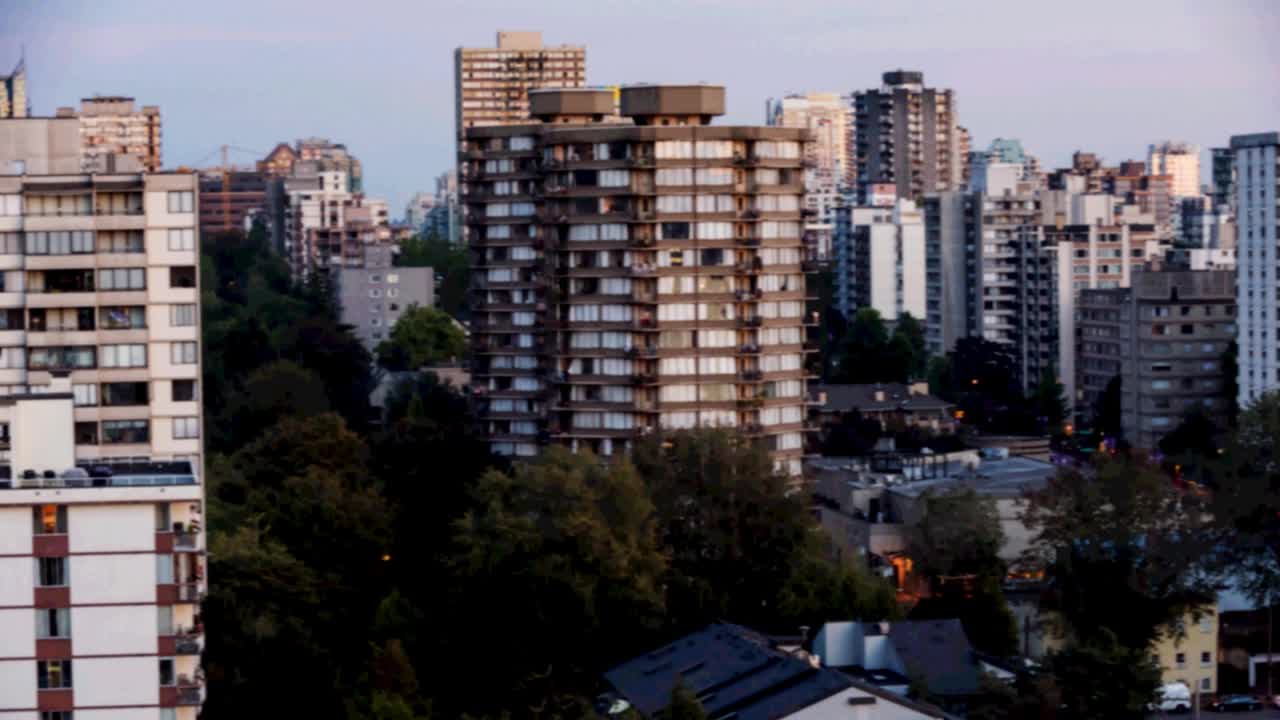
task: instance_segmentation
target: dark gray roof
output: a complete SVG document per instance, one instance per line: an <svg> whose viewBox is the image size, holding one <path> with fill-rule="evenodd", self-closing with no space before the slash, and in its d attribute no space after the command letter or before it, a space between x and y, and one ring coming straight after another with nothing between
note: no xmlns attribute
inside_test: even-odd
<svg viewBox="0 0 1280 720"><path fill-rule="evenodd" d="M809 662L772 648L767 638L745 628L725 623L716 623L651 652L623 663L605 673L605 677L620 695L646 716L651 717L668 706L672 690L679 680L698 696L709 718L715 718L734 713L735 720L769 720L790 714L828 697L852 684L843 674L827 668L814 668Z"/></svg>
<svg viewBox="0 0 1280 720"><path fill-rule="evenodd" d="M909 386L899 383L881 383L876 384L844 384L818 385L813 389L818 393L826 392L826 401L823 410L837 412L849 412L855 410L863 412L882 412L894 410L913 411L938 411L953 407L950 403L929 394L911 394ZM883 400L877 400L876 392L883 392Z"/></svg>
<svg viewBox="0 0 1280 720"><path fill-rule="evenodd" d="M974 653L959 619L899 621L891 623L888 634L890 640L911 677L919 676L924 680L931 694L942 695L969 695L978 691L979 668Z"/></svg>

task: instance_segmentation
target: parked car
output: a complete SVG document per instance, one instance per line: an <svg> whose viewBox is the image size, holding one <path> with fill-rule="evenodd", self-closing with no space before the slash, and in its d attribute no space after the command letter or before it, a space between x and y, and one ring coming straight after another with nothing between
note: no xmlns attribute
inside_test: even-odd
<svg viewBox="0 0 1280 720"><path fill-rule="evenodd" d="M1239 712L1258 711L1263 709L1263 703L1255 698L1250 696L1240 695L1229 695L1217 699L1208 705L1207 709L1217 712Z"/></svg>
<svg viewBox="0 0 1280 720"><path fill-rule="evenodd" d="M1148 711L1185 712L1190 712L1192 702L1191 691L1186 684L1178 682L1164 685L1157 690L1156 699L1147 706Z"/></svg>

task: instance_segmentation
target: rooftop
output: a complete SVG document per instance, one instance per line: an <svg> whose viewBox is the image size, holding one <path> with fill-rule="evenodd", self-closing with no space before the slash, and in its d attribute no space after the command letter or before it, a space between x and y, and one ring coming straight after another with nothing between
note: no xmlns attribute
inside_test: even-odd
<svg viewBox="0 0 1280 720"><path fill-rule="evenodd" d="M64 470L24 471L21 477L14 478L11 464L0 465L0 490L15 489L85 488L96 487L144 487L197 484L197 475L189 461L154 461L105 459L98 461L81 461L73 468Z"/></svg>
<svg viewBox="0 0 1280 720"><path fill-rule="evenodd" d="M1058 467L1051 463L1020 456L1012 456L1004 459L983 459L975 468L965 463L943 460L942 477L924 479L893 486L890 491L906 497L916 498L931 490L941 491L965 487L973 488L980 495L998 498L1017 498L1026 492L1043 489L1051 478L1058 472Z"/></svg>
<svg viewBox="0 0 1280 720"><path fill-rule="evenodd" d="M896 410L910 411L943 410L950 408L951 404L935 396L925 393L913 392L910 386L900 383L878 383L874 384L842 384L818 385L813 389L819 393L826 393L825 410L837 412L849 412L855 410L863 412L882 412Z"/></svg>

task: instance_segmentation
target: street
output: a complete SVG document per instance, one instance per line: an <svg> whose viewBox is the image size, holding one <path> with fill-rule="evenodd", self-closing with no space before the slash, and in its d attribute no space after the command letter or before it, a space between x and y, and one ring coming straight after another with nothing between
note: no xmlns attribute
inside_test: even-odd
<svg viewBox="0 0 1280 720"><path fill-rule="evenodd" d="M1219 713L1202 710L1200 714L1200 718L1228 718L1244 720L1280 720L1280 710L1274 709L1262 710L1264 711L1241 713ZM1148 720L1153 720L1157 718L1194 718L1196 714L1182 713L1178 714L1164 713L1155 713L1148 716Z"/></svg>

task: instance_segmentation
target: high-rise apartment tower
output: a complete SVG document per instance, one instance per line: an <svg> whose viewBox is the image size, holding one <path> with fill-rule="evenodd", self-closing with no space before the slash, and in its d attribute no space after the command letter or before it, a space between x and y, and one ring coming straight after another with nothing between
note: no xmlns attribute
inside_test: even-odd
<svg viewBox="0 0 1280 720"><path fill-rule="evenodd" d="M618 119L612 90L546 90L531 94L532 121L521 126L469 128L460 158L466 230L472 253L473 385L484 398L482 416L496 453L533 456L541 443L558 442L608 455L626 451L638 437L661 430L716 425L763 439L781 470L798 476L804 434L805 272L802 231L803 161L807 129L713 126L710 119L724 112L724 88L699 86L623 86Z"/></svg>
<svg viewBox="0 0 1280 720"><path fill-rule="evenodd" d="M456 126L459 139L463 138L468 128L528 122L529 114L529 90L536 88L582 88L586 81L586 49L582 46L543 46L541 32L522 32L500 31L497 35L497 48L456 48L455 53L455 80Z"/></svg>
<svg viewBox="0 0 1280 720"><path fill-rule="evenodd" d="M1280 285L1277 277L1280 272L1280 227L1277 216L1280 211L1280 132L1232 136L1230 145L1234 157L1235 207L1237 215L1237 263L1239 403L1243 407L1265 392L1280 388Z"/></svg>
<svg viewBox="0 0 1280 720"><path fill-rule="evenodd" d="M957 123L956 98L951 90L924 87L923 73L898 70L884 73L882 88L855 92L852 97L855 182L861 188L874 183L896 183L899 198L917 199L926 193L956 190L963 185L964 159L961 154L961 138Z"/></svg>

